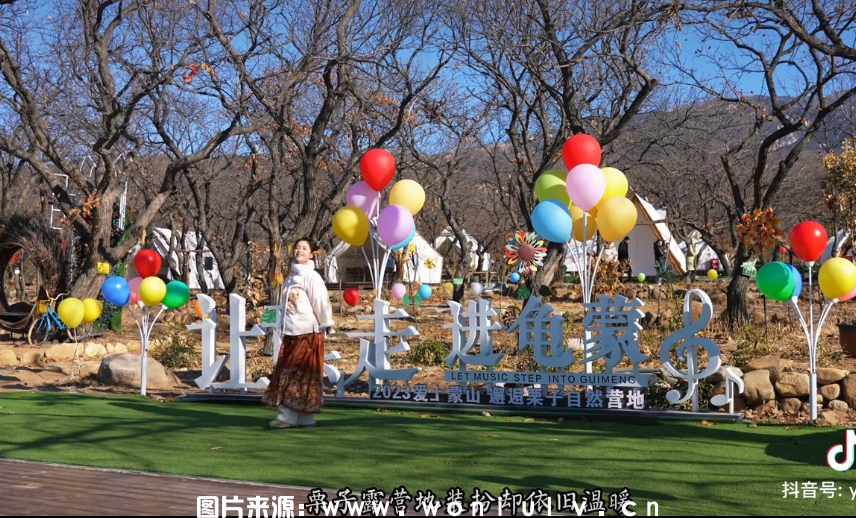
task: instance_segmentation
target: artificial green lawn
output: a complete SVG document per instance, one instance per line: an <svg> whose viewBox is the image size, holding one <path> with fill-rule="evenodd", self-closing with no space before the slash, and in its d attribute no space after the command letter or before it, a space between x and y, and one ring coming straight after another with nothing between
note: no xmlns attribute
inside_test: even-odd
<svg viewBox="0 0 856 518"><path fill-rule="evenodd" d="M388 492L402 484L415 496L417 490L430 489L443 498L448 488L458 486L469 496L475 486L499 496L504 487L527 492L539 487L551 493L601 488L608 503L608 493L629 488L639 517L645 515L648 500L657 501L662 516L761 515L854 515L856 505L849 488L856 488L856 468L842 475L826 466L828 448L844 441L844 428L764 426L750 428L745 424L704 425L690 422L625 422L601 420L526 421L522 418L447 415L326 409L318 418L318 428L277 430L266 427L275 414L264 406L199 403L155 403L140 397L105 397L56 393L0 393L0 457L338 489L349 486L355 493L372 486ZM782 485L785 480L803 482L835 481L842 494L830 499L818 492L816 499L783 498Z"/></svg>

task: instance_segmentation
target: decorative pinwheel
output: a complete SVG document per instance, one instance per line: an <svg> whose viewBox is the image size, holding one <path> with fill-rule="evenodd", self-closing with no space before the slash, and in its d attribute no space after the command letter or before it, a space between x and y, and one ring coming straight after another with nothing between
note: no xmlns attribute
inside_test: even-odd
<svg viewBox="0 0 856 518"><path fill-rule="evenodd" d="M543 266L543 260L547 254L547 248L544 241L537 232L531 232L517 231L505 246L506 256L508 260L508 265L521 274L529 274L538 270L538 268Z"/></svg>

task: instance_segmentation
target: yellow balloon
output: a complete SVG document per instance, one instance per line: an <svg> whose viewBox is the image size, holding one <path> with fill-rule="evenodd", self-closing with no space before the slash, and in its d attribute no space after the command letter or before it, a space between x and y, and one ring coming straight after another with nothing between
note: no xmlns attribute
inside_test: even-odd
<svg viewBox="0 0 856 518"><path fill-rule="evenodd" d="M586 241L592 238L595 234L597 230L597 220L589 214L585 220L585 226L583 217L584 213L578 206L571 206L569 209L571 214L573 227L572 225L574 239L580 242ZM584 235L584 227L585 229L585 238Z"/></svg>
<svg viewBox="0 0 856 518"><path fill-rule="evenodd" d="M153 306L161 302L164 298L166 294L166 285L161 279L155 276L146 277L140 284L139 289L139 298L146 306Z"/></svg>
<svg viewBox="0 0 856 518"><path fill-rule="evenodd" d="M79 299L73 298L66 298L61 302L57 308L57 313L62 322L69 328L74 329L80 325L84 317L84 305Z"/></svg>
<svg viewBox="0 0 856 518"><path fill-rule="evenodd" d="M633 228L637 221L637 211L635 206L632 201L624 197L613 197L604 201L597 218L599 230L601 235L606 242L614 242L626 236Z"/></svg>
<svg viewBox="0 0 856 518"><path fill-rule="evenodd" d="M392 205L399 205L408 209L413 216L417 215L423 207L425 200L425 191L419 183L413 180L405 179L398 182L391 188L389 202Z"/></svg>
<svg viewBox="0 0 856 518"><path fill-rule="evenodd" d="M96 299L88 298L82 301L84 309L84 314L82 322L86 324L92 323L100 317L102 313L102 303Z"/></svg>
<svg viewBox="0 0 856 518"><path fill-rule="evenodd" d="M598 214L598 210L597 207L594 207L588 211L588 214L592 217L596 218Z"/></svg>
<svg viewBox="0 0 856 518"><path fill-rule="evenodd" d="M837 299L849 293L856 285L856 266L849 260L839 257L835 257L824 262L819 271L818 280L823 294L829 299Z"/></svg>
<svg viewBox="0 0 856 518"><path fill-rule="evenodd" d="M355 206L346 206L341 209L334 215L332 223L333 229L337 236L343 241L353 246L362 246L368 238L369 230L369 222L367 217L363 210Z"/></svg>
<svg viewBox="0 0 856 518"><path fill-rule="evenodd" d="M601 208L606 200L613 197L626 197L629 187L629 186L626 176L618 169L610 167L606 167L601 169L606 179L606 188L603 196L600 202L595 206L599 209Z"/></svg>
<svg viewBox="0 0 856 518"><path fill-rule="evenodd" d="M707 275L710 280L714 281L718 279L718 274L717 270L713 269L710 269L707 273Z"/></svg>

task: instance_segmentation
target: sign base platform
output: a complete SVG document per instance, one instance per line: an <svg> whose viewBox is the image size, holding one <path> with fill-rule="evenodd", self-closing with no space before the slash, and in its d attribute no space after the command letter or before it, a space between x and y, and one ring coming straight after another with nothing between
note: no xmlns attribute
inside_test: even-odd
<svg viewBox="0 0 856 518"><path fill-rule="evenodd" d="M488 405L437 403L424 404L416 402L409 402L363 398L346 398L324 397L324 408L383 409L404 411L444 413L468 413L479 414L487 412L493 415L504 415L558 417L590 417L633 418L651 420L677 420L696 421L709 420L738 422L743 420L743 414L713 411L702 411L694 412L687 410L661 409L633 410L623 409L619 410L601 409L576 409L514 405ZM186 402L237 403L261 405L262 393L244 393L200 392L177 397L177 401Z"/></svg>

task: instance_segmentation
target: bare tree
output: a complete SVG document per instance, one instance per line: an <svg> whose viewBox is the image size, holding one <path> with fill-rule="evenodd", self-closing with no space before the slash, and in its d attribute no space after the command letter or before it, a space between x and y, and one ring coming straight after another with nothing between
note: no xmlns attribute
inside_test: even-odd
<svg viewBox="0 0 856 518"><path fill-rule="evenodd" d="M587 133L594 135L604 147L609 146L641 110L658 83L648 67L647 51L664 29L664 22L675 14L673 3L609 1L575 1L527 0L510 4L493 0L469 0L450 5L448 22L454 37L463 50L461 62L473 76L472 95L495 110L496 116L490 127L495 137L485 144L495 172L495 184L514 227L524 226L533 231L530 216L535 205L534 186L539 176L559 162L562 145L572 134ZM563 244L552 243L546 264L534 281L534 288L551 282L559 272L563 254Z"/></svg>
<svg viewBox="0 0 856 518"><path fill-rule="evenodd" d="M822 127L828 116L846 104L856 92L852 65L823 54L816 48L796 37L794 32L769 12L750 8L743 2L699 2L682 13L682 22L696 30L702 39L702 45L691 59L684 58L674 47L664 54L672 57L670 64L683 74L682 82L698 88L712 100L732 105L738 115L753 114L752 122L735 131L736 141L719 154L722 175L728 184L731 232L735 232L736 221L742 214L771 207L777 200L787 179ZM728 320L735 324L748 320L747 298L748 278L734 274L728 290ZM757 95L743 91L735 81L754 74L762 86ZM752 252L738 241L733 265L737 268L751 258ZM699 63L707 60L718 72L709 78L703 75Z"/></svg>
<svg viewBox="0 0 856 518"><path fill-rule="evenodd" d="M6 127L18 126L20 138L10 138L8 132L0 133L0 150L26 162L49 188L80 239L89 246L83 270L72 291L78 297L95 296L99 287L97 262L118 262L124 258L170 197L180 176L191 166L203 161L230 137L249 130L241 124L240 95L228 95L222 90L203 106L178 75L195 59L207 44L196 35L198 24L192 12L176 4L155 4L147 1L69 0L54 3L53 17L38 28L30 16L3 17L5 29L0 35L0 99ZM164 161L158 192L136 217L125 241L111 247L112 211L122 192L115 161L123 152L130 159L159 157ZM84 176L70 156L89 154L95 165L92 177ZM67 175L71 186L86 201L78 205L55 173ZM190 124L200 111L219 115L205 125ZM33 6L21 0L14 5L15 10ZM133 166L123 173L135 174Z"/></svg>

